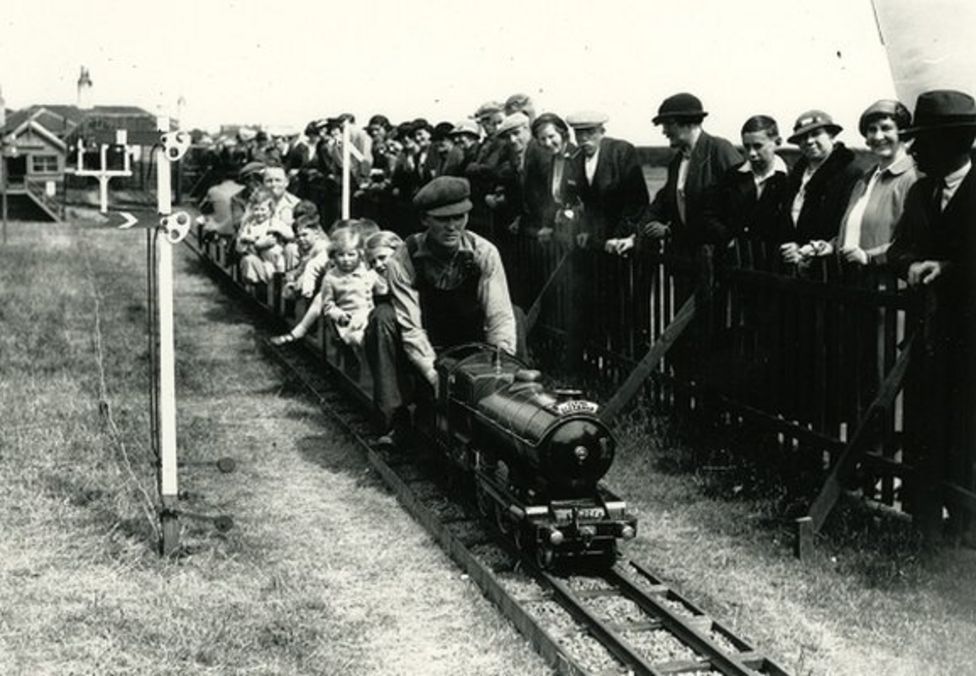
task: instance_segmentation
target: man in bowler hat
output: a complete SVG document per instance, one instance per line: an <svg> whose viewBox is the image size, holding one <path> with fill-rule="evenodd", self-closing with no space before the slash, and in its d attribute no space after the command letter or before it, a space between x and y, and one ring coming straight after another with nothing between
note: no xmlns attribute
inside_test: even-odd
<svg viewBox="0 0 976 676"><path fill-rule="evenodd" d="M645 212L637 235L651 239L663 239L670 236L677 253L691 257L697 254L700 245L717 243L715 234L709 231L704 213L707 201L728 169L740 163L743 159L730 142L723 138L712 136L703 130L702 123L708 114L697 97L689 93L679 93L664 99L652 123L662 127L662 133L668 138L670 147L677 152L669 164L666 184L658 192ZM634 238L630 237L613 243L612 248L622 254L634 246Z"/></svg>
<svg viewBox="0 0 976 676"><path fill-rule="evenodd" d="M483 237L466 229L471 205L469 180L458 177L442 176L435 178L417 192L412 202L421 215L423 231L409 236L389 263L387 270L391 303L378 305L372 314L366 338L367 355L374 378L374 400L384 429L391 431L395 418L407 399L401 388L413 374L419 374L428 388L436 388L435 350L469 342L483 342L512 354L517 352L517 335L515 315L510 299L504 268L497 248Z"/></svg>
<svg viewBox="0 0 976 676"><path fill-rule="evenodd" d="M901 132L913 141L911 149L919 170L925 174L909 190L888 256L890 261L911 286L930 289L923 349L916 364L925 386L928 415L924 417L917 442L927 451L925 461L920 463L921 480L916 482L919 489L931 493L918 499L922 527L939 525L942 513L942 482L947 478L969 490L976 488L976 352L973 347L976 342L976 174L973 170L972 153L976 132L976 104L970 95L952 89L925 92L918 97L911 126ZM950 507L950 527L973 544L972 517Z"/></svg>

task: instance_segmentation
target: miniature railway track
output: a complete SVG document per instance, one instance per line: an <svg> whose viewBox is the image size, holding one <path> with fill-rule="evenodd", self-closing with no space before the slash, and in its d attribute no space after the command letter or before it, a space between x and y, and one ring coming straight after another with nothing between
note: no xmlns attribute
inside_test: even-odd
<svg viewBox="0 0 976 676"><path fill-rule="evenodd" d="M787 671L663 582L662 578L636 562L621 560L609 569L560 577L519 559L497 533L489 530L470 497L461 495L421 459L380 451L370 444L364 396L342 373L326 360L302 350L276 348L266 343L267 350L319 403L324 412L339 424L362 449L369 463L401 503L529 641L535 649L559 674L605 676L612 674L705 674L786 676ZM265 316L271 311L267 305L234 284L232 288ZM189 237L186 241L214 271L224 272ZM325 362L327 373L319 367Z"/></svg>

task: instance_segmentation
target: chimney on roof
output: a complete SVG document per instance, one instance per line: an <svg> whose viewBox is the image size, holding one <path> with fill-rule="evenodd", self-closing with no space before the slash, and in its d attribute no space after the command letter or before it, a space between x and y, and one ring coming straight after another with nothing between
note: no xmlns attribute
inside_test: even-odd
<svg viewBox="0 0 976 676"><path fill-rule="evenodd" d="M89 109L92 107L91 98L92 89L93 85L90 76L90 72L85 66L81 66L80 73L77 84L77 107L81 109Z"/></svg>

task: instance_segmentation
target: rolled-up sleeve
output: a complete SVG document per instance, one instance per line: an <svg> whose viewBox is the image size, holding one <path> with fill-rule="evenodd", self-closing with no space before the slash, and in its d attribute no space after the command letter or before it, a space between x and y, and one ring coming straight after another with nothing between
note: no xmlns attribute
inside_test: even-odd
<svg viewBox="0 0 976 676"><path fill-rule="evenodd" d="M511 354L516 353L516 325L503 265L496 247L490 246L479 257L482 270L478 293L480 301L485 313L485 332L486 342Z"/></svg>
<svg viewBox="0 0 976 676"><path fill-rule="evenodd" d="M324 277L324 273L329 261L328 255L318 255L311 258L306 264L301 274L300 279L301 292L304 297L311 298L315 293L320 281Z"/></svg>
<svg viewBox="0 0 976 676"><path fill-rule="evenodd" d="M423 326L419 294L414 283L415 271L409 256L399 255L390 262L388 269L388 279L390 295L400 329L404 349L408 357L425 376L429 378L434 369L435 353Z"/></svg>

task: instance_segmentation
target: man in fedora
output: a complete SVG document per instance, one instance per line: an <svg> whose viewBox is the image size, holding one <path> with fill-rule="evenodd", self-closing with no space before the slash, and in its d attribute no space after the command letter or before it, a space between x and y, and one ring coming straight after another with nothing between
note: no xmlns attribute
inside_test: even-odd
<svg viewBox="0 0 976 676"><path fill-rule="evenodd" d="M517 336L515 314L510 300L504 267L497 248L483 237L466 229L471 208L469 181L465 178L443 176L435 178L419 190L412 201L420 214L424 231L410 235L388 264L387 272L391 303L378 305L371 316L366 338L366 350L374 380L374 400L384 429L390 430L406 399L400 385L407 385L411 373L418 374L430 388L436 388L435 350L469 342L484 342L512 354L516 354Z"/></svg>
<svg viewBox="0 0 976 676"><path fill-rule="evenodd" d="M743 158L728 140L708 134L702 128L702 122L708 114L697 97L689 93L678 93L663 100L652 122L662 127L662 133L668 138L670 147L677 152L668 166L667 180L645 212L637 235L657 240L670 237L678 253L692 257L701 245L718 243L719 235L708 230L704 210L708 197L717 187L727 170L741 162ZM617 253L624 253L635 245L633 236L613 244Z"/></svg>
<svg viewBox="0 0 976 676"><path fill-rule="evenodd" d="M929 458L921 464L922 480L918 482L921 490L931 490L930 499L921 498L920 505L930 505L927 523L937 525L941 520L941 485L946 476L971 491L976 485L976 363L976 213L976 174L973 170L972 151L976 133L976 104L970 95L952 89L925 92L918 97L912 124L901 133L912 140L911 152L924 175L909 190L888 256L893 265L911 286L931 289L925 345L918 371L927 380L925 390L930 413L920 433L921 442L929 448ZM973 544L972 517L950 509L952 526Z"/></svg>

